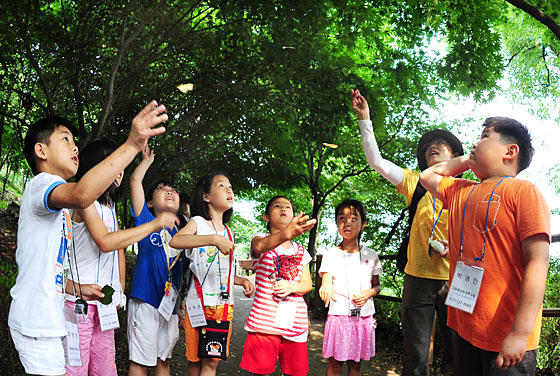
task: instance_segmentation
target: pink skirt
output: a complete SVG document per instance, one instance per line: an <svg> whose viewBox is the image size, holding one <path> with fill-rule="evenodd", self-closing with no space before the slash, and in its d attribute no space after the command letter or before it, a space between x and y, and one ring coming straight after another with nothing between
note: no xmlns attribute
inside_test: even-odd
<svg viewBox="0 0 560 376"><path fill-rule="evenodd" d="M337 315L329 315L325 325L323 343L323 349L322 354L323 358L327 358L334 357L335 360L340 361L352 360L358 362L361 360L368 360L375 355L375 333L376 321L372 316L362 317L356 317Z"/></svg>

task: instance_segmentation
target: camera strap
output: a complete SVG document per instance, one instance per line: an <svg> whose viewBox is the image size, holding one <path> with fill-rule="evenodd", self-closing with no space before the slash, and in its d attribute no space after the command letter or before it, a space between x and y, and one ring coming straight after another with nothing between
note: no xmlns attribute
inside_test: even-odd
<svg viewBox="0 0 560 376"><path fill-rule="evenodd" d="M66 228L66 220L63 224L64 232L70 235L65 237L65 246L69 255L67 257L73 257L74 263L74 267L76 270L76 279L74 278L74 274L71 261L69 263L69 267L73 290L74 297L78 298L75 283L77 278L79 293L79 298L83 299L81 288L80 278L79 277L79 273L75 251L75 246L74 237L72 233L71 220L67 223L69 223L69 228ZM67 243L69 237L72 245L71 249Z"/></svg>

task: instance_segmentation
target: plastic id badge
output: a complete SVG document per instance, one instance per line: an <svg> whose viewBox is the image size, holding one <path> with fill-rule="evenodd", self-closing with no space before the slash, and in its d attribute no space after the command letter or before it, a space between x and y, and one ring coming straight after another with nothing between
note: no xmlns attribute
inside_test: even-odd
<svg viewBox="0 0 560 376"><path fill-rule="evenodd" d="M283 299L279 301L275 319L274 326L284 329L292 329L293 327L296 314L297 310L297 306L296 302L292 302L287 299Z"/></svg>
<svg viewBox="0 0 560 376"><path fill-rule="evenodd" d="M98 312L101 329L103 331L118 328L120 327L116 307L112 301L110 304L106 305L98 301L97 309L98 307Z"/></svg>
<svg viewBox="0 0 560 376"><path fill-rule="evenodd" d="M81 367L82 365L80 343L79 330L77 316L74 311L66 307L64 308L65 324L67 334L63 341L66 364L72 367Z"/></svg>
<svg viewBox="0 0 560 376"><path fill-rule="evenodd" d="M177 291L174 287L169 290L169 293L164 294L163 298L160 303L158 310L159 313L164 317L166 321L169 321L177 302L178 295Z"/></svg>
<svg viewBox="0 0 560 376"><path fill-rule="evenodd" d="M482 262L460 258L456 265L455 271L449 289L445 304L449 306L466 312L470 314L473 312L478 298L484 271Z"/></svg>
<svg viewBox="0 0 560 376"><path fill-rule="evenodd" d="M190 299L186 298L186 304L187 312L191 326L193 328L205 326L207 325L207 323L201 301L197 298Z"/></svg>

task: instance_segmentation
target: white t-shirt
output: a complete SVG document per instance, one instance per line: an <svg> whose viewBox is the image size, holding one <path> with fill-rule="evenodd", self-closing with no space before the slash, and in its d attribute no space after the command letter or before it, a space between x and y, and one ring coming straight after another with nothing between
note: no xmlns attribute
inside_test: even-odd
<svg viewBox="0 0 560 376"><path fill-rule="evenodd" d="M66 332L63 312L64 296L64 266L68 243L72 236L71 222L68 210L64 209L49 208L47 204L48 196L56 186L66 183L61 177L45 173L41 173L28 182L23 194L18 225L16 260L18 267L18 274L15 285L10 292L12 299L8 320L9 327L27 336L36 337L46 337L65 336Z"/></svg>
<svg viewBox="0 0 560 376"><path fill-rule="evenodd" d="M115 294L113 294L113 300L118 306L120 303L120 294L116 294L122 290L120 282L118 251L106 252L101 251L87 229L85 221L78 223L73 221L72 224L74 234L73 247L71 247L68 258L71 272L67 277L78 283L78 275L80 284L97 284L101 286L110 285L115 289ZM94 203L97 212L110 233L116 231L117 221L114 203L111 202L110 207L100 204L97 200ZM75 300L75 296L66 294L68 300ZM89 301L88 304L96 304L98 301ZM74 266L77 261L77 268Z"/></svg>
<svg viewBox="0 0 560 376"><path fill-rule="evenodd" d="M343 251L337 247L333 247L323 255L321 266L319 272L321 276L325 273L329 273L333 275L334 297L337 300L329 302L329 315L349 315L350 309L356 308L351 301L354 294L355 296L361 291L372 288L372 276L382 274L382 267L378 256L376 252L366 247L362 246L360 252L348 253ZM369 299L365 305L361 307L361 316L367 316L375 314L373 300Z"/></svg>
<svg viewBox="0 0 560 376"><path fill-rule="evenodd" d="M230 279L229 298L226 302L220 298L221 291L227 291L227 284L230 268L230 256L222 254L217 247L211 246L205 246L203 247L196 247L191 250L186 250L187 257L191 260L190 269L198 279L202 286L203 300L205 306L215 306L227 304L234 305L234 273L233 271ZM221 235L229 239L228 233L226 229L222 232L218 232L208 226L205 220L201 216L196 216L190 219L195 221L197 225L197 231L196 235L212 235L216 234ZM187 295L189 299L194 299L197 295L195 284L191 283ZM232 239L233 242L233 233L231 233Z"/></svg>

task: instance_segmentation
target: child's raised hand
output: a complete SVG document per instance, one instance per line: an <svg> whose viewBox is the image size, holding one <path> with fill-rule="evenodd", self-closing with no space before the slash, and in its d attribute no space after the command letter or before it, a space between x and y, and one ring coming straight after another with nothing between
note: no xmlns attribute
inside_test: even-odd
<svg viewBox="0 0 560 376"><path fill-rule="evenodd" d="M334 293L333 286L332 282L327 282L322 284L320 289L319 292L320 297L323 301L325 303L325 307L328 307L331 300L336 301L334 297Z"/></svg>
<svg viewBox="0 0 560 376"><path fill-rule="evenodd" d="M155 155L153 151L149 147L147 143L146 145L142 151L142 154L143 162L145 162L149 164L147 165L151 165L153 162L155 158Z"/></svg>
<svg viewBox="0 0 560 376"><path fill-rule="evenodd" d="M161 230L159 229L167 228L171 229L179 225L180 222L178 217L174 214L169 212L162 212L161 214L156 217L153 221L155 222L156 230L157 231Z"/></svg>
<svg viewBox="0 0 560 376"><path fill-rule="evenodd" d="M360 94L359 90L351 90L352 102L352 107L357 116L359 120L369 120L370 118L369 107L367 102L365 98Z"/></svg>
<svg viewBox="0 0 560 376"><path fill-rule="evenodd" d="M235 246L233 242L226 238L220 235L214 235L214 241L213 245L217 247L224 255L228 255L232 252L234 251Z"/></svg>
<svg viewBox="0 0 560 376"><path fill-rule="evenodd" d="M317 221L316 219L309 219L309 215L305 215L300 211L291 221L286 228L288 235L289 239L292 239L305 233L313 228Z"/></svg>
<svg viewBox="0 0 560 376"><path fill-rule="evenodd" d="M132 127L128 139L128 141L135 145L138 150L139 151L143 150L146 145L149 138L161 134L165 132L165 127L152 128L155 126L163 122L168 120L168 115L165 113L166 109L164 105L160 105L153 99L149 104L140 111L132 121Z"/></svg>

